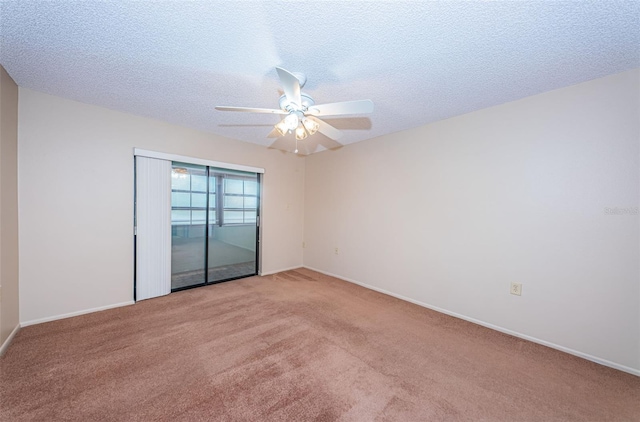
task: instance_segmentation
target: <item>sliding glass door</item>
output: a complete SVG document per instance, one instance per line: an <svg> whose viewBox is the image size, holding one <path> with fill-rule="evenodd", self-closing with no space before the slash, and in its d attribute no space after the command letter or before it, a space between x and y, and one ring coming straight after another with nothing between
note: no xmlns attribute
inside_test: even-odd
<svg viewBox="0 0 640 422"><path fill-rule="evenodd" d="M259 205L260 182L258 173L252 173L174 162L172 166L172 267L171 288L175 290L224 281L258 274L258 247Z"/></svg>

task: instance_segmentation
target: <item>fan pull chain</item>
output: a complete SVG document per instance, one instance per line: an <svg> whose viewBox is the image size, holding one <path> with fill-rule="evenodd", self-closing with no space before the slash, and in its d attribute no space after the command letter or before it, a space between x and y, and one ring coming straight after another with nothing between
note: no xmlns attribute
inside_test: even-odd
<svg viewBox="0 0 640 422"><path fill-rule="evenodd" d="M296 153L297 155L298 151L298 141L296 137L295 144L295 149L294 153Z"/></svg>

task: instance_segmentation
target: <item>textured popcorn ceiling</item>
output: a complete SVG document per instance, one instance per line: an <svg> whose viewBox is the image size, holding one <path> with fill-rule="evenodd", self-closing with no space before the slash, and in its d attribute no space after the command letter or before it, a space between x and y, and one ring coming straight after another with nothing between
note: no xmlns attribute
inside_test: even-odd
<svg viewBox="0 0 640 422"><path fill-rule="evenodd" d="M217 105L276 108L280 93L275 65L308 75L305 91L321 103L370 98L375 104L374 114L326 120L344 131L343 145L406 129L640 66L640 1L405 2L130 2L55 2L3 1L0 6L1 41L0 61L20 86L109 108L159 119L266 146L274 141L265 137L280 117L274 115L222 112L213 109Z"/></svg>

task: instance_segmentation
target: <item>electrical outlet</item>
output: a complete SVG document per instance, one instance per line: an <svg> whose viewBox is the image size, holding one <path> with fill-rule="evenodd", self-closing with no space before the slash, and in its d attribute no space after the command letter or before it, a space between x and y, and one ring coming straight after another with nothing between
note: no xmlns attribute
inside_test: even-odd
<svg viewBox="0 0 640 422"><path fill-rule="evenodd" d="M521 283L511 282L510 291L511 294L521 296L522 294L522 285Z"/></svg>
<svg viewBox="0 0 640 422"><path fill-rule="evenodd" d="M337 256L339 253L339 248L337 247L335 247L334 252Z"/></svg>

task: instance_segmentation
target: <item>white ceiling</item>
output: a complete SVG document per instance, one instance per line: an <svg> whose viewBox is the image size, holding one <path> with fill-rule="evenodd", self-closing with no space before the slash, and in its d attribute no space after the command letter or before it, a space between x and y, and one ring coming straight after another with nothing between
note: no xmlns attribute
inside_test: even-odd
<svg viewBox="0 0 640 422"><path fill-rule="evenodd" d="M0 5L0 62L20 86L109 108L150 117L266 146L274 141L266 137L280 116L216 111L214 105L278 108L279 84L274 66L307 74L308 81L304 90L320 103L370 98L375 104L374 114L326 120L346 133L341 143L349 144L640 66L640 1L398 2L276 2L153 2L149 1L93 2L3 1Z"/></svg>

